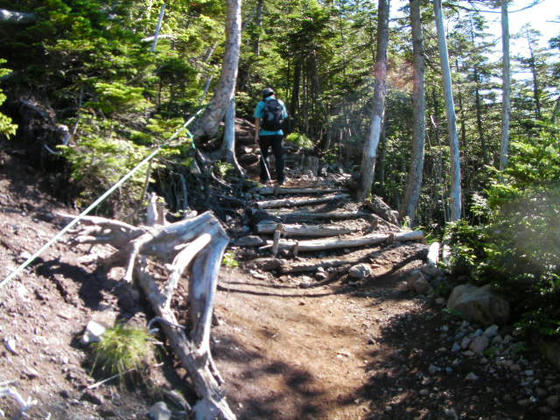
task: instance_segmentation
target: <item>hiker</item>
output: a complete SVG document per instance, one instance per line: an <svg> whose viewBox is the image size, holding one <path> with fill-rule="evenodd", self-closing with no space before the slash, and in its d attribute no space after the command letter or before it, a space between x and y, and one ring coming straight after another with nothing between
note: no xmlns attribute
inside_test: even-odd
<svg viewBox="0 0 560 420"><path fill-rule="evenodd" d="M262 92L263 99L259 101L254 112L255 122L255 143L259 143L262 156L260 174L260 182L264 184L270 179L269 169L267 165L267 160L270 146L275 157L276 175L276 179L279 185L283 184L285 180L284 169L284 160L283 141L284 133L282 129L284 121L289 117L285 106L283 102L275 97L275 91L271 88L265 88Z"/></svg>

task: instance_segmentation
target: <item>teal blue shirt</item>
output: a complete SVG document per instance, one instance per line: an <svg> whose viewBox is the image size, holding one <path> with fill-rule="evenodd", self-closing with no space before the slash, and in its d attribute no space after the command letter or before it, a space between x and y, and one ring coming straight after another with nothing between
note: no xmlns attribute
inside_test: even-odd
<svg viewBox="0 0 560 420"><path fill-rule="evenodd" d="M281 105L283 109L283 117L284 119L288 118L288 114L284 103L273 95L271 95L258 103L255 110L254 114L254 118L260 118L262 121L263 115L263 110L265 105L265 101L271 100L272 99L276 99ZM283 129L273 131L261 129L259 131L259 136L265 135L284 135Z"/></svg>

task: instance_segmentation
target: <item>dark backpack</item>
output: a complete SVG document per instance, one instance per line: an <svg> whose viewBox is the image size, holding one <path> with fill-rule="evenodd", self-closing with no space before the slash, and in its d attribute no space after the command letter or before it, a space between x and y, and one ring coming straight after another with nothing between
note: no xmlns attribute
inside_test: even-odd
<svg viewBox="0 0 560 420"><path fill-rule="evenodd" d="M261 127L265 130L272 131L276 131L281 129L283 125L284 121L283 114L283 108L279 101L275 99L269 99L271 100L265 101L265 105L263 109L263 115L261 123Z"/></svg>

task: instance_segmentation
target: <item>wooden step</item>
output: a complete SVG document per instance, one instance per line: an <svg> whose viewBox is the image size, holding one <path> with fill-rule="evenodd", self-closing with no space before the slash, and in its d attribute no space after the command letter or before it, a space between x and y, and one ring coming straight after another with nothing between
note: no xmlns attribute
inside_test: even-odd
<svg viewBox="0 0 560 420"><path fill-rule="evenodd" d="M294 240L279 240L278 245L278 250L286 249L293 250L296 254L300 252L319 251L346 248L365 247L380 244L389 241L424 241L424 233L419 229L418 231L411 231L395 233L388 233L384 234L376 233L358 237L315 240L292 241ZM267 245L258 249L265 250L273 247L274 241L267 241Z"/></svg>
<svg viewBox="0 0 560 420"><path fill-rule="evenodd" d="M255 192L262 195L285 195L289 194L298 195L309 195L322 194L341 193L347 190L343 188L306 188L288 187L274 186L272 187L263 187L256 190Z"/></svg>
<svg viewBox="0 0 560 420"><path fill-rule="evenodd" d="M256 229L258 234L273 234L276 230L280 230L282 232L282 236L287 237L292 237L296 236L301 237L326 237L343 235L352 233L357 231L359 229L353 229L337 226L319 226L315 225L311 226L303 224L285 224L276 222L272 220L263 220L257 224Z"/></svg>
<svg viewBox="0 0 560 420"><path fill-rule="evenodd" d="M337 194L330 196L316 198L296 199L288 198L284 199L272 200L258 201L255 203L257 207L262 209L271 208L275 208L290 207L311 205L320 204L337 201L346 200L350 199L350 194Z"/></svg>

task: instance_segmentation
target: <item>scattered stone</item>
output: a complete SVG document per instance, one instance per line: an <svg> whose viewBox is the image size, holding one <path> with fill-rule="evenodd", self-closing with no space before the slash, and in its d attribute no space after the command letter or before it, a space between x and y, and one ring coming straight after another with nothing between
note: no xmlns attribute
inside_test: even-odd
<svg viewBox="0 0 560 420"><path fill-rule="evenodd" d="M485 329L483 335L491 339L492 338L497 336L498 335L499 327L496 325L494 324Z"/></svg>
<svg viewBox="0 0 560 420"><path fill-rule="evenodd" d="M33 379L39 377L40 375L38 371L32 367L29 366L24 369L23 374L29 378L29 379Z"/></svg>
<svg viewBox="0 0 560 420"><path fill-rule="evenodd" d="M268 277L263 273L261 273L255 270L250 270L249 272L252 276L254 278L262 280L266 279Z"/></svg>
<svg viewBox="0 0 560 420"><path fill-rule="evenodd" d="M104 402L104 400L102 396L97 394L92 390L87 389L83 394L82 393L81 400L83 400L88 401L94 404L98 405L102 405Z"/></svg>
<svg viewBox="0 0 560 420"><path fill-rule="evenodd" d="M407 280L407 285L409 290L413 291L419 294L428 294L432 288L429 282L425 278L421 271L417 270L412 270Z"/></svg>
<svg viewBox="0 0 560 420"><path fill-rule="evenodd" d="M16 339L15 338L11 338L7 339L5 337L4 342L5 346L7 350L14 354L18 354L17 351Z"/></svg>
<svg viewBox="0 0 560 420"><path fill-rule="evenodd" d="M478 381L479 377L473 372L470 372L470 373L466 375L465 379L469 381Z"/></svg>
<svg viewBox="0 0 560 420"><path fill-rule="evenodd" d="M469 349L475 353L480 354L481 354L485 351L489 344L489 340L488 337L481 335L483 336L478 336L473 339L469 346Z"/></svg>
<svg viewBox="0 0 560 420"><path fill-rule="evenodd" d="M172 413L167 406L165 402L161 401L156 403L151 407L149 411L148 416L151 420L171 420Z"/></svg>
<svg viewBox="0 0 560 420"><path fill-rule="evenodd" d="M373 270L372 270L370 265L365 263L361 263L363 264L358 264L352 267L348 270L348 273L349 277L360 280L362 280L368 277L369 277L373 274Z"/></svg>
<svg viewBox="0 0 560 420"><path fill-rule="evenodd" d="M102 336L105 332L107 328L103 325L95 321L90 320L87 325L81 340L82 345L87 345L92 343L101 341Z"/></svg>
<svg viewBox="0 0 560 420"><path fill-rule="evenodd" d="M465 337L464 337L461 342L461 348L463 349L467 349L469 346L472 340L471 337L467 337L469 336Z"/></svg>

